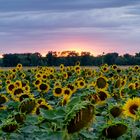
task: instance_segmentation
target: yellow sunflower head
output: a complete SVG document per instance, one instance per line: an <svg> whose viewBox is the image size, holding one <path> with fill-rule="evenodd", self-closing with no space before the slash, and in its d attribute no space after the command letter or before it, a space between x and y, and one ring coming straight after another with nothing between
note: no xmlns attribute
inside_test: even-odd
<svg viewBox="0 0 140 140"><path fill-rule="evenodd" d="M1 94L0 95L0 105L4 104L4 103L8 102L8 99L5 95Z"/></svg>
<svg viewBox="0 0 140 140"><path fill-rule="evenodd" d="M78 88L80 89L85 87L86 85L85 80L78 80L77 83Z"/></svg>
<svg viewBox="0 0 140 140"><path fill-rule="evenodd" d="M54 87L53 91L53 95L56 97L59 97L63 95L64 91L64 90L61 86L58 86Z"/></svg>
<svg viewBox="0 0 140 140"><path fill-rule="evenodd" d="M123 107L123 111L124 115L132 118L135 119L137 118L137 112L140 106L140 98L136 97L132 99L128 99L124 105Z"/></svg>
<svg viewBox="0 0 140 140"><path fill-rule="evenodd" d="M48 92L50 88L50 85L46 83L43 83L43 82L38 85L38 90L41 92Z"/></svg>
<svg viewBox="0 0 140 140"><path fill-rule="evenodd" d="M11 84L8 84L6 88L8 93L12 93L15 87L14 83L9 83Z"/></svg>

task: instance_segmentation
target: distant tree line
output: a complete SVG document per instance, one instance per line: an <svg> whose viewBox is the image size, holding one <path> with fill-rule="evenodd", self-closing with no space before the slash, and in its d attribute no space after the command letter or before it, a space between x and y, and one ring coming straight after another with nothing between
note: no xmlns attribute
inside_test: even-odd
<svg viewBox="0 0 140 140"><path fill-rule="evenodd" d="M125 54L121 56L117 53L116 52L112 53L109 53L97 56L96 57L94 56L89 52L82 52L79 54L78 52L72 51L64 51L60 53L61 52L55 52L49 51L44 58L40 53L32 53L14 54L5 54L4 53L3 58L0 59L0 66L3 67L13 67L20 63L24 66L58 66L63 63L66 66L70 66L75 65L76 62L79 61L82 67L83 66L98 66L103 64L106 63L109 65L115 64L120 65L140 65L140 52L135 54L136 55Z"/></svg>

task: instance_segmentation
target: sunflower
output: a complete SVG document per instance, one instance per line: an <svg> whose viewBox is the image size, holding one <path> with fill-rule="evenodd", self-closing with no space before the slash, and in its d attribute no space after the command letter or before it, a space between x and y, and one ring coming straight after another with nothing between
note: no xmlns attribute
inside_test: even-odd
<svg viewBox="0 0 140 140"><path fill-rule="evenodd" d="M122 80L121 79L117 79L115 82L114 87L117 88L121 87Z"/></svg>
<svg viewBox="0 0 140 140"><path fill-rule="evenodd" d="M9 83L11 84L8 84L6 88L8 93L12 93L15 87L14 83Z"/></svg>
<svg viewBox="0 0 140 140"><path fill-rule="evenodd" d="M64 106L64 105L68 104L68 103L70 100L70 96L66 95L64 95L62 101L61 99L60 105Z"/></svg>
<svg viewBox="0 0 140 140"><path fill-rule="evenodd" d="M122 88L119 89L119 92L120 98L124 99L126 97L127 93L127 89L122 87Z"/></svg>
<svg viewBox="0 0 140 140"><path fill-rule="evenodd" d="M77 89L75 85L73 84L68 84L67 87L73 92L71 93L75 93Z"/></svg>
<svg viewBox="0 0 140 140"><path fill-rule="evenodd" d="M14 88L13 92L11 93L16 96L17 95L24 93L24 89L19 87L20 88Z"/></svg>
<svg viewBox="0 0 140 140"><path fill-rule="evenodd" d="M123 108L123 112L125 115L133 118L136 119L137 115L136 115L138 110L140 106L140 98L136 97L132 99L128 99L124 105Z"/></svg>
<svg viewBox="0 0 140 140"><path fill-rule="evenodd" d="M79 65L75 65L77 66L74 66L74 71L76 72L81 70L80 66Z"/></svg>
<svg viewBox="0 0 140 140"><path fill-rule="evenodd" d="M135 83L135 87L136 89L140 89L140 81L136 81Z"/></svg>
<svg viewBox="0 0 140 140"><path fill-rule="evenodd" d="M29 85L25 85L27 86L23 87L24 92L26 92L30 93L30 86Z"/></svg>
<svg viewBox="0 0 140 140"><path fill-rule="evenodd" d="M11 133L18 129L18 125L17 122L13 122L10 121L6 122L3 124L2 124L1 128L3 132L10 133Z"/></svg>
<svg viewBox="0 0 140 140"><path fill-rule="evenodd" d="M5 83L9 85L11 82L11 80L6 80L6 82Z"/></svg>
<svg viewBox="0 0 140 140"><path fill-rule="evenodd" d="M8 102L8 99L5 95L1 94L0 95L0 105L4 104L4 103Z"/></svg>
<svg viewBox="0 0 140 140"><path fill-rule="evenodd" d="M96 87L99 89L107 89L108 85L107 80L107 78L103 76L101 76L97 78L96 83Z"/></svg>
<svg viewBox="0 0 140 140"><path fill-rule="evenodd" d="M73 95L72 94L72 93L71 89L70 89L66 87L65 86L63 94L69 96Z"/></svg>
<svg viewBox="0 0 140 140"><path fill-rule="evenodd" d="M76 113L73 119L72 119L68 122L67 129L69 134L72 134L78 132L82 129L89 126L89 124L91 124L93 120L95 110L94 112L94 106L90 105L86 105L88 106L84 106L86 107L78 110L80 111L76 112Z"/></svg>
<svg viewBox="0 0 140 140"><path fill-rule="evenodd" d="M22 82L20 80L16 80L14 83L15 87L18 87L16 88L20 87L21 89L22 85Z"/></svg>
<svg viewBox="0 0 140 140"><path fill-rule="evenodd" d="M45 102L45 99L44 98L39 98L35 101L37 101L37 104L42 104L40 103Z"/></svg>
<svg viewBox="0 0 140 140"><path fill-rule="evenodd" d="M42 80L46 80L48 75L47 74L43 74L41 75L42 79Z"/></svg>
<svg viewBox="0 0 140 140"><path fill-rule="evenodd" d="M36 88L38 85L41 85L39 84L43 81L40 79L36 79L33 83Z"/></svg>
<svg viewBox="0 0 140 140"><path fill-rule="evenodd" d="M107 91L103 90L98 90L97 94L101 102L104 102L107 98L111 97L110 96Z"/></svg>
<svg viewBox="0 0 140 140"><path fill-rule="evenodd" d="M35 76L36 79L41 79L42 76L41 73L38 72Z"/></svg>
<svg viewBox="0 0 140 140"><path fill-rule="evenodd" d="M135 90L136 89L135 84L136 83L130 83L128 86L129 89L131 90Z"/></svg>
<svg viewBox="0 0 140 140"><path fill-rule="evenodd" d="M54 87L53 91L53 95L56 97L59 97L63 95L64 91L64 90L61 86L58 86Z"/></svg>
<svg viewBox="0 0 140 140"><path fill-rule="evenodd" d="M102 73L105 73L109 70L108 67L104 66L102 68L101 66L101 70L104 72Z"/></svg>
<svg viewBox="0 0 140 140"><path fill-rule="evenodd" d="M80 66L80 61L78 61L74 64Z"/></svg>
<svg viewBox="0 0 140 140"><path fill-rule="evenodd" d="M120 116L122 113L122 108L119 106L113 106L110 110L110 114L115 118Z"/></svg>
<svg viewBox="0 0 140 140"><path fill-rule="evenodd" d="M85 84L85 80L78 80L77 83L78 88L80 88L80 89L85 87L86 83Z"/></svg>
<svg viewBox="0 0 140 140"><path fill-rule="evenodd" d="M2 105L0 105L0 110L6 110L8 108L6 106Z"/></svg>
<svg viewBox="0 0 140 140"><path fill-rule="evenodd" d="M110 67L114 70L116 70L118 68L117 65L115 65L115 64Z"/></svg>
<svg viewBox="0 0 140 140"><path fill-rule="evenodd" d="M14 68L12 69L11 70L12 73L16 73L17 71L18 70Z"/></svg>
<svg viewBox="0 0 140 140"><path fill-rule="evenodd" d="M64 67L65 69L64 64L62 64L59 66L61 71L64 71Z"/></svg>
<svg viewBox="0 0 140 140"><path fill-rule="evenodd" d="M67 72L63 72L63 78L66 79L68 78L68 73Z"/></svg>
<svg viewBox="0 0 140 140"><path fill-rule="evenodd" d="M30 98L28 98L24 99L20 104L19 107L19 111L22 113L30 114L34 109L36 106L36 102L34 98L28 99Z"/></svg>
<svg viewBox="0 0 140 140"><path fill-rule="evenodd" d="M19 70L22 70L22 64L18 63L20 64L17 64L16 68Z"/></svg>
<svg viewBox="0 0 140 140"><path fill-rule="evenodd" d="M24 99L29 98L34 98L34 95L29 93L23 93L19 95L17 95L18 101L22 102Z"/></svg>
<svg viewBox="0 0 140 140"><path fill-rule="evenodd" d="M44 84L43 82L38 85L38 90L41 92L48 92L50 88L49 84L45 83Z"/></svg>
<svg viewBox="0 0 140 140"><path fill-rule="evenodd" d="M103 136L105 136L107 138L112 139L116 139L121 136L125 133L126 133L127 129L127 125L126 125L122 123L115 123L117 124L112 124L109 126L105 127L102 131Z"/></svg>
<svg viewBox="0 0 140 140"><path fill-rule="evenodd" d="M124 80L121 80L121 85L123 88L126 84L126 79L122 79Z"/></svg>
<svg viewBox="0 0 140 140"><path fill-rule="evenodd" d="M41 102L43 103L37 104L32 113L38 115L40 114L40 109L51 110L52 110L52 106L45 102Z"/></svg>
<svg viewBox="0 0 140 140"><path fill-rule="evenodd" d="M61 86L61 82L60 81L56 81L54 84L54 86Z"/></svg>

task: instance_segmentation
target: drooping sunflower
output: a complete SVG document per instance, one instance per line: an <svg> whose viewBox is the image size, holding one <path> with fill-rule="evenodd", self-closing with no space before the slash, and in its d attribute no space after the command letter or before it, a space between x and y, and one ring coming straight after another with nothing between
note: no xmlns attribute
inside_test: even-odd
<svg viewBox="0 0 140 140"><path fill-rule="evenodd" d="M107 138L111 139L115 139L121 136L126 133L127 129L127 125L122 123L114 123L116 124L112 124L104 128L102 131L103 136L105 136Z"/></svg>
<svg viewBox="0 0 140 140"><path fill-rule="evenodd" d="M131 98L127 100L123 107L123 112L125 116L128 116L135 119L137 118L137 112L140 106L140 98L136 97L132 99Z"/></svg>
<svg viewBox="0 0 140 140"><path fill-rule="evenodd" d="M82 129L89 126L93 120L94 116L94 106L92 105L86 105L88 106L84 106L86 107L78 110L80 111L76 112L74 113L76 113L74 118L69 121L67 127L68 133L71 134L78 132Z"/></svg>
<svg viewBox="0 0 140 140"><path fill-rule="evenodd" d="M108 98L110 97L109 93L107 91L103 90L99 90L98 89L97 94L101 102L103 102Z"/></svg>
<svg viewBox="0 0 140 140"><path fill-rule="evenodd" d="M2 124L1 128L3 132L10 133L11 133L17 130L18 129L18 125L17 122L14 122L9 121L5 122L4 124Z"/></svg>
<svg viewBox="0 0 140 140"><path fill-rule="evenodd" d="M19 95L17 95L18 101L22 102L24 99L28 98L32 99L30 98L34 98L34 95L30 93L23 93Z"/></svg>
<svg viewBox="0 0 140 140"><path fill-rule="evenodd" d="M27 98L25 99L21 102L19 106L19 110L21 113L25 113L28 114L32 113L32 112L36 106L36 102L34 98L28 99L30 98Z"/></svg>
<svg viewBox="0 0 140 140"><path fill-rule="evenodd" d="M34 114L39 115L40 113L40 109L51 110L52 110L52 106L45 102L43 102L41 103L36 105L36 106L32 112Z"/></svg>
<svg viewBox="0 0 140 140"><path fill-rule="evenodd" d="M64 91L64 90L61 86L58 86L54 87L53 91L53 95L56 97L59 97L63 95Z"/></svg>
<svg viewBox="0 0 140 140"><path fill-rule="evenodd" d="M36 100L37 104L42 104L40 103L45 102L45 99L44 98L39 98Z"/></svg>
<svg viewBox="0 0 140 140"><path fill-rule="evenodd" d="M115 118L120 116L122 114L122 110L123 111L121 106L113 106L110 110L110 114Z"/></svg>
<svg viewBox="0 0 140 140"><path fill-rule="evenodd" d="M114 86L116 88L120 88L121 86L122 80L120 78L116 80Z"/></svg>
<svg viewBox="0 0 140 140"><path fill-rule="evenodd" d="M96 83L96 87L99 89L107 89L108 86L107 79L105 76L101 76L97 78Z"/></svg>

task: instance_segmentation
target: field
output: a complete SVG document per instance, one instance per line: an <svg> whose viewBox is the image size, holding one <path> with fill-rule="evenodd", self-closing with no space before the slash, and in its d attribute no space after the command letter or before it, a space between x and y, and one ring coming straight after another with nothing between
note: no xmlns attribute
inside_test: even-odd
<svg viewBox="0 0 140 140"><path fill-rule="evenodd" d="M5 140L52 140L103 140L107 139L130 140L140 139L140 66L129 66L123 67L115 65L109 66L106 64L100 67L80 67L79 62L74 66L66 67L62 64L58 67L23 67L20 63L14 68L1 68L0 71L0 139Z"/></svg>

